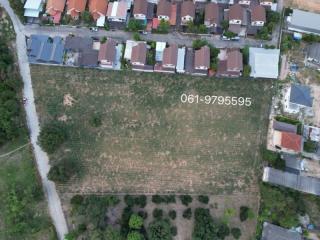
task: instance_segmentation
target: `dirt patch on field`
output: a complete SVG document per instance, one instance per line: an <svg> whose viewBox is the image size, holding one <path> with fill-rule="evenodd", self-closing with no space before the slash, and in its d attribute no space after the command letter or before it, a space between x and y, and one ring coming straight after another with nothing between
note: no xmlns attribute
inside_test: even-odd
<svg viewBox="0 0 320 240"><path fill-rule="evenodd" d="M64 94L63 105L66 106L73 106L75 100L74 99L70 94L66 94L65 96Z"/></svg>
<svg viewBox="0 0 320 240"><path fill-rule="evenodd" d="M318 0L285 0L284 2L286 7L287 6L294 8L297 8L314 12L319 12L320 14L320 1Z"/></svg>

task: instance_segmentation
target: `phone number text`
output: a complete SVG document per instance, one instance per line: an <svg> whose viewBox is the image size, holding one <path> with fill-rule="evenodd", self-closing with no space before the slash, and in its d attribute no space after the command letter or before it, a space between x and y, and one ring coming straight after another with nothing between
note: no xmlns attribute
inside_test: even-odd
<svg viewBox="0 0 320 240"><path fill-rule="evenodd" d="M244 106L248 107L252 105L252 98L246 97L223 96L214 96L216 95L211 96L209 95L203 96L188 94L182 94L180 98L182 103L203 103L208 105L210 104L225 105L240 106Z"/></svg>

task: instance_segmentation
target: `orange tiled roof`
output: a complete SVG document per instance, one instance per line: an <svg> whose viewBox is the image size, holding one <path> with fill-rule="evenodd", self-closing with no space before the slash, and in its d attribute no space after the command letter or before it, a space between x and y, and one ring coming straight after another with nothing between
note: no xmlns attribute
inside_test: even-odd
<svg viewBox="0 0 320 240"><path fill-rule="evenodd" d="M105 16L107 12L108 2L107 0L89 0L89 10L95 20L96 20L101 16L99 15L103 15Z"/></svg>
<svg viewBox="0 0 320 240"><path fill-rule="evenodd" d="M281 132L281 147L282 147L296 151L296 152L300 152L301 150L301 136L294 133L286 132Z"/></svg>
<svg viewBox="0 0 320 240"><path fill-rule="evenodd" d="M68 11L68 12L72 10L74 10L74 11L79 13L84 11L86 6L87 0L68 0L67 4L68 8L67 7Z"/></svg>
<svg viewBox="0 0 320 240"><path fill-rule="evenodd" d="M59 12L63 12L65 5L65 0L48 0L46 7L47 10L50 14L50 11Z"/></svg>

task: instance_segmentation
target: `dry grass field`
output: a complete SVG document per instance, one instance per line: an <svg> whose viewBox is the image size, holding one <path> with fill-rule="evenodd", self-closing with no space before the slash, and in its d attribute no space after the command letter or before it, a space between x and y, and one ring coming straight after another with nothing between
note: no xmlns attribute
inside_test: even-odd
<svg viewBox="0 0 320 240"><path fill-rule="evenodd" d="M288 6L293 8L297 8L314 12L316 12L320 13L320 0L284 0L285 6Z"/></svg>
<svg viewBox="0 0 320 240"><path fill-rule="evenodd" d="M272 93L271 80L219 79L174 75L92 70L86 69L38 66L32 66L32 75L36 98L37 108L40 114L42 124L50 120L57 119L66 123L69 139L59 151L50 158L53 161L70 154L77 156L84 169L82 178L72 179L69 184L59 187L61 192L76 193L170 193L201 193L216 194L256 190L260 160L260 147L266 135L268 112ZM240 96L252 98L252 106L248 107L243 106L207 105L203 103L181 104L180 97L182 93L190 93L204 95ZM91 126L94 117L102 119L102 125L98 127Z"/></svg>

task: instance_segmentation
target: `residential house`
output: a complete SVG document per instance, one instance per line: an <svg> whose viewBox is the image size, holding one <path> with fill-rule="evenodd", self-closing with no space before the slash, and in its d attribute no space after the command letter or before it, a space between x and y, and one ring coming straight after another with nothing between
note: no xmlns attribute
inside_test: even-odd
<svg viewBox="0 0 320 240"><path fill-rule="evenodd" d="M158 62L162 62L163 58L164 49L166 48L166 42L156 42L156 47L155 60Z"/></svg>
<svg viewBox="0 0 320 240"><path fill-rule="evenodd" d="M307 60L310 66L316 66L319 70L320 68L320 43L313 43L308 47L307 56Z"/></svg>
<svg viewBox="0 0 320 240"><path fill-rule="evenodd" d="M265 167L262 180L271 184L290 188L299 191L315 195L320 196L320 179L318 178L310 177L282 171L280 170L268 167ZM302 240L301 234L299 238L296 234L289 235L289 230L286 234L284 233L276 235L271 234L266 232L262 234L262 240L286 239L291 240ZM278 238L279 235L283 238Z"/></svg>
<svg viewBox="0 0 320 240"><path fill-rule="evenodd" d="M294 154L283 153L282 152L281 157L285 162L285 171L291 173L297 174L298 175L303 171L307 168L305 168L305 163L303 159L301 159L298 155Z"/></svg>
<svg viewBox="0 0 320 240"><path fill-rule="evenodd" d="M229 12L229 16L228 14L229 19L229 23L230 25L233 24L241 25L244 17L244 9L240 4L236 4L231 6L230 5Z"/></svg>
<svg viewBox="0 0 320 240"><path fill-rule="evenodd" d="M95 49L93 49L93 42L92 38L87 37L67 36L65 42L65 51L67 60L65 61L66 65L76 66L87 67L97 67L98 65L98 57L99 51Z"/></svg>
<svg viewBox="0 0 320 240"><path fill-rule="evenodd" d="M107 15L108 20L114 22L126 22L128 13L128 5L126 1L116 1L112 2L109 2L108 6Z"/></svg>
<svg viewBox="0 0 320 240"><path fill-rule="evenodd" d="M146 21L145 20L147 19L148 9L148 4L147 0L134 0L133 14L135 19L142 20Z"/></svg>
<svg viewBox="0 0 320 240"><path fill-rule="evenodd" d="M216 76L219 77L239 77L242 75L243 67L243 58L242 54L239 49L221 49L217 59L219 59L217 72Z"/></svg>
<svg viewBox="0 0 320 240"><path fill-rule="evenodd" d="M181 25L187 25L188 23L189 22L194 20L195 16L195 6L193 2L191 1L183 1L181 5Z"/></svg>
<svg viewBox="0 0 320 240"><path fill-rule="evenodd" d="M169 1L165 0L160 0L157 6L157 16L158 20L162 20L162 19L166 21L170 21L171 9L171 3Z"/></svg>
<svg viewBox="0 0 320 240"><path fill-rule="evenodd" d="M147 47L146 43L142 42L139 42L136 46L132 47L131 62L132 65L135 66L142 66L146 65L147 51Z"/></svg>
<svg viewBox="0 0 320 240"><path fill-rule="evenodd" d="M185 71L185 62L186 48L184 47L180 47L182 48L178 48L178 52L177 61L176 71L179 73L184 73Z"/></svg>
<svg viewBox="0 0 320 240"><path fill-rule="evenodd" d="M234 32L232 33L239 34L241 31L241 25L245 25L246 24L245 21L246 15L245 17L246 10L239 4L235 4L231 6L230 6L228 14L229 24L229 31Z"/></svg>
<svg viewBox="0 0 320 240"><path fill-rule="evenodd" d="M87 0L67 0L67 14L71 16L72 18L77 19L78 19L80 14L84 11L86 6Z"/></svg>
<svg viewBox="0 0 320 240"><path fill-rule="evenodd" d="M311 96L311 91L309 87L304 85L296 84L292 84L289 88L285 95L285 98L284 111L292 114L296 114L302 111L304 111L304 113L308 115L312 115L312 110L313 100Z"/></svg>
<svg viewBox="0 0 320 240"><path fill-rule="evenodd" d="M264 222L263 225L263 229L262 233L261 240L301 240L303 239L301 233L298 232L292 229L286 229L276 225L266 222Z"/></svg>
<svg viewBox="0 0 320 240"><path fill-rule="evenodd" d="M252 26L263 27L266 22L266 11L264 7L260 5L257 5L253 7L251 13L251 24Z"/></svg>
<svg viewBox="0 0 320 240"><path fill-rule="evenodd" d="M306 33L320 35L320 14L315 13L301 10L297 9L293 9L293 11L292 16L288 16L287 18L288 26L288 30L304 33Z"/></svg>
<svg viewBox="0 0 320 240"><path fill-rule="evenodd" d="M101 67L108 68L113 68L115 63L116 57L116 51L117 42L114 40L109 38L105 43L101 43L100 46L99 52L98 59L99 62Z"/></svg>
<svg viewBox="0 0 320 240"><path fill-rule="evenodd" d="M276 148L284 152L293 153L297 153L301 152L302 148L302 139L301 135L297 135L296 133L280 131L275 130L273 136L273 143L275 147Z"/></svg>
<svg viewBox="0 0 320 240"><path fill-rule="evenodd" d="M65 0L48 0L46 6L46 13L50 15L52 17L53 23L57 24L60 23L61 17L61 15L64 10L65 4Z"/></svg>
<svg viewBox="0 0 320 240"><path fill-rule="evenodd" d="M256 48L250 47L249 50L249 64L251 68L251 72L250 76L256 78L274 78L274 79L278 78L279 72L279 66L280 50L278 49L272 49Z"/></svg>
<svg viewBox="0 0 320 240"><path fill-rule="evenodd" d="M274 0L260 0L260 5L265 7L268 8L268 9L272 7L273 1Z"/></svg>
<svg viewBox="0 0 320 240"><path fill-rule="evenodd" d="M173 70L175 69L177 65L178 53L178 46L175 44L171 44L170 46L165 48L163 54L162 66L165 68L173 69Z"/></svg>
<svg viewBox="0 0 320 240"><path fill-rule="evenodd" d="M105 17L107 12L108 2L107 0L89 0L89 11L99 27L103 27L105 23Z"/></svg>
<svg viewBox="0 0 320 240"><path fill-rule="evenodd" d="M38 18L41 11L42 11L43 7L43 1L41 0L27 0L24 5L24 16L27 17L34 18Z"/></svg>
<svg viewBox="0 0 320 240"><path fill-rule="evenodd" d="M210 49L208 46L204 46L197 50L195 51L194 62L194 67L195 71L194 74L205 75L207 75L208 71L208 70L210 67Z"/></svg>
<svg viewBox="0 0 320 240"><path fill-rule="evenodd" d="M209 28L213 27L215 28L219 25L220 21L219 14L219 9L218 4L214 3L215 2L211 2L207 4L206 3L204 19L204 24Z"/></svg>
<svg viewBox="0 0 320 240"><path fill-rule="evenodd" d="M64 43L63 39L61 37L57 37L51 38L49 36L45 35L31 35L27 42L27 52L28 58L30 63L35 63L58 64L63 64Z"/></svg>

